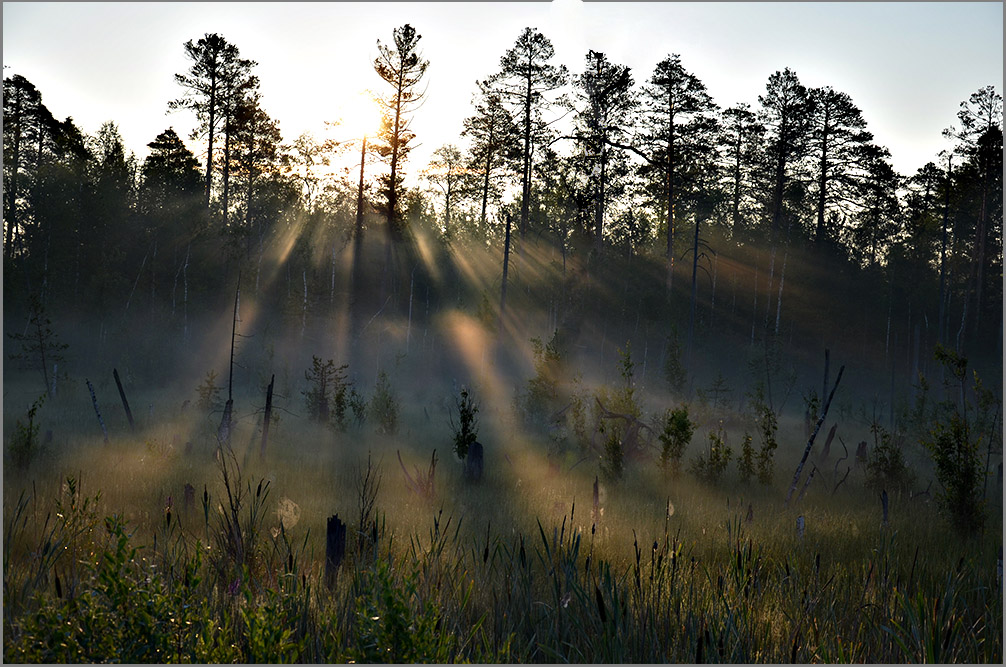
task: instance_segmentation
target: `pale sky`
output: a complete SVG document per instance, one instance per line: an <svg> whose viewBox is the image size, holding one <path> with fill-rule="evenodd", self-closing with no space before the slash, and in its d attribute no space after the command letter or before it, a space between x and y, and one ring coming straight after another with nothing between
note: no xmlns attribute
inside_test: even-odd
<svg viewBox="0 0 1006 667"><path fill-rule="evenodd" d="M423 55L429 60L427 101L415 116L413 128L421 145L413 152L406 170L414 174L441 144L457 143L477 81L497 71L500 58L526 26L535 27L554 42L557 61L579 74L588 49L604 52L610 61L630 66L637 85L649 78L656 63L672 53L680 53L682 64L705 83L714 101L723 108L744 101L755 107L771 73L789 66L807 87L827 86L848 93L861 110L877 141L891 150L894 168L909 176L948 145L940 131L955 122L960 102L984 85L1003 86L1003 3L762 3L588 2L557 0L550 2L500 3L467 2L345 3L3 3L3 75L21 74L37 86L56 118L71 116L85 133L95 133L106 119L116 122L127 145L142 160L148 152L146 144L171 125L195 152L188 135L195 122L191 111L167 113L167 102L183 94L173 75L188 70L182 43L216 31L239 48L243 57L257 60L264 109L279 122L284 141L291 142L303 131L325 134L324 122L339 118L341 106L363 89L383 90L373 67L377 40L391 42L393 28L409 22L420 32Z"/></svg>

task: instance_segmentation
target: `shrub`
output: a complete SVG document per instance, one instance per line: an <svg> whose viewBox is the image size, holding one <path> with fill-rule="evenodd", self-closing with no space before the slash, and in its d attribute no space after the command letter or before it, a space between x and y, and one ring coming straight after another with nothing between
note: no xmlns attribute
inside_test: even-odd
<svg viewBox="0 0 1006 667"><path fill-rule="evenodd" d="M332 359L323 362L318 356L312 356L312 368L305 372L305 378L311 385L308 391L303 392L310 417L320 423L331 423L340 430L345 430L348 386L346 379L347 364L336 367Z"/></svg>
<svg viewBox="0 0 1006 667"><path fill-rule="evenodd" d="M217 373L211 369L206 374L202 382L197 388L197 392L199 396L197 404L200 409L207 410L215 410L221 406L220 397L221 387L216 384Z"/></svg>
<svg viewBox="0 0 1006 667"><path fill-rule="evenodd" d="M664 375L666 381L670 389L679 393L683 391L687 380L687 376L682 359L682 352L680 342L676 328L672 328L672 332L668 337L665 350Z"/></svg>
<svg viewBox="0 0 1006 667"><path fill-rule="evenodd" d="M660 458L660 465L665 471L669 469L676 475L680 469L680 463L686 448L690 443L696 426L689 418L687 404L673 410L667 410L664 415L662 432L658 436L662 446Z"/></svg>
<svg viewBox="0 0 1006 667"><path fill-rule="evenodd" d="M529 426L544 427L550 416L560 408L560 385L564 370L563 350L559 331L555 329L552 338L544 345L539 337L530 338L534 359L535 375L530 379L521 406L525 421Z"/></svg>
<svg viewBox="0 0 1006 667"><path fill-rule="evenodd" d="M601 461L601 470L602 474L608 481L613 482L617 481L621 478L624 467L624 454L621 440L616 432L610 432L605 442L604 454Z"/></svg>
<svg viewBox="0 0 1006 667"><path fill-rule="evenodd" d="M397 400L393 393L387 374L381 371L372 397L369 404L368 413L369 417L377 426L378 433L392 435L397 433L399 409Z"/></svg>
<svg viewBox="0 0 1006 667"><path fill-rule="evenodd" d="M961 397L959 404L949 400L941 406L941 416L936 419L923 441L936 467L936 476L942 488L938 496L942 508L958 532L966 535L975 533L983 527L986 516L985 504L983 496L984 477L982 473L980 453L983 437L992 437L992 433L983 433L983 429L976 429L974 435L968 418L969 404L966 398L966 375L967 359L937 345L936 358L959 383ZM984 391L976 375L975 389L981 404Z"/></svg>
<svg viewBox="0 0 1006 667"><path fill-rule="evenodd" d="M459 459L465 460L470 445L476 441L478 433L478 417L479 407L477 403L473 401L467 389L462 387L459 396L456 401L456 406L458 413L458 423L455 424L452 415L450 421L454 437L454 450Z"/></svg>
<svg viewBox="0 0 1006 667"><path fill-rule="evenodd" d="M701 455L693 461L692 472L703 481L714 484L719 482L728 464L732 454L730 447L725 443L725 434L721 426L715 431L709 431L709 447L705 456Z"/></svg>
<svg viewBox="0 0 1006 667"><path fill-rule="evenodd" d="M777 416L773 409L762 400L760 391L755 400L756 422L760 434L761 444L756 457L758 481L765 486L771 485L774 475L774 452L778 446L776 435L778 428Z"/></svg>
<svg viewBox="0 0 1006 667"><path fill-rule="evenodd" d="M8 454L14 467L19 468L26 468L38 454L40 447L38 435L40 428L35 419L38 410L44 402L45 393L35 400L27 412L27 423L22 422L20 418L16 420L13 432L8 447Z"/></svg>
<svg viewBox="0 0 1006 667"><path fill-rule="evenodd" d="M915 477L906 465L902 449L904 438L899 435L893 435L875 422L871 427L874 437L874 446L867 463L867 485L876 490L890 489L894 491L905 491L910 489L914 481Z"/></svg>
<svg viewBox="0 0 1006 667"><path fill-rule="evenodd" d="M738 471L743 482L748 482L756 473L756 465L755 460L757 455L752 444L753 439L749 434L745 433L742 445L741 455L738 461Z"/></svg>

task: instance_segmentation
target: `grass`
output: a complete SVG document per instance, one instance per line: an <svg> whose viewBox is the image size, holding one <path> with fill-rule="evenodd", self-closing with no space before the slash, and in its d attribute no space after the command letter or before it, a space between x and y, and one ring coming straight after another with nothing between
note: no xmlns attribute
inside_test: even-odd
<svg viewBox="0 0 1006 667"><path fill-rule="evenodd" d="M104 445L89 401L70 400L66 391L40 408L40 420L61 430L36 462L21 472L7 468L4 487L4 660L12 662L337 662L349 660L375 662L1002 662L1002 585L995 568L1001 552L1001 502L981 535L961 540L930 504L892 493L890 523L882 526L880 502L857 469L837 493L817 479L800 502L784 508L784 486L802 447L798 424L782 422L774 486L740 483L733 463L719 485L704 485L687 474L666 477L654 461L628 460L622 481L601 486L599 514L593 515L591 497L598 461L549 468L545 442L523 433L508 414L486 409L480 440L486 444L486 480L467 484L436 407L405 403L398 435L376 435L370 426L341 433L292 415L280 416L264 459L260 459L255 408L241 409L226 481L215 455L215 416L181 408L182 395L131 396L141 429L131 434L115 403L102 405L112 438ZM324 584L325 520L336 513L348 523L347 558L331 591ZM407 466L427 467L432 449L438 450L435 499L422 499L406 490L396 451ZM357 482L369 454L382 475L372 521L359 526ZM708 428L697 430L685 460L697 454ZM255 406L260 398L238 396L238 405ZM806 534L797 536L796 516L804 516ZM185 484L195 489L191 504L185 503ZM741 434L730 432L736 450Z"/></svg>

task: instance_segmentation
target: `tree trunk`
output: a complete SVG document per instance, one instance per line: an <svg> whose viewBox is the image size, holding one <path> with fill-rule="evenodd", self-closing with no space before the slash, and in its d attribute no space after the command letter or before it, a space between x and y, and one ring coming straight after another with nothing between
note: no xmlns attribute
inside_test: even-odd
<svg viewBox="0 0 1006 667"><path fill-rule="evenodd" d="M262 436L260 452L260 457L264 460L267 446L271 420L272 406L275 376L274 373L267 388L266 399L262 432Z"/></svg>
<svg viewBox="0 0 1006 667"><path fill-rule="evenodd" d="M506 212L506 219L505 242L504 248L503 271L501 286L500 308L498 326L499 331L502 332L506 303L509 258L511 234L511 217L509 212Z"/></svg>
<svg viewBox="0 0 1006 667"><path fill-rule="evenodd" d="M95 410L99 424L103 433L104 442L106 445L109 441L108 433L101 415L96 398L93 386L88 379L84 379L89 390L93 406Z"/></svg>
<svg viewBox="0 0 1006 667"><path fill-rule="evenodd" d="M121 401L123 405L131 431L135 431L135 426L132 414L117 370L113 368L113 376L117 386Z"/></svg>
<svg viewBox="0 0 1006 667"><path fill-rule="evenodd" d="M796 470L785 500L785 505L788 506L791 498L795 490L804 466L808 458L816 437L825 420L833 398L844 372L844 365L841 366L837 376L836 381L826 401L821 415L818 420L805 448L802 458Z"/></svg>

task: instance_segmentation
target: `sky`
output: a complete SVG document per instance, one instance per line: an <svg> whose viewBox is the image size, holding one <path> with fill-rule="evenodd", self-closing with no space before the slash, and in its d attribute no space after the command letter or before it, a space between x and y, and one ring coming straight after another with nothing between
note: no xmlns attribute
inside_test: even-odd
<svg viewBox="0 0 1006 667"><path fill-rule="evenodd" d="M630 66L637 85L646 81L659 61L676 52L685 68L701 79L715 102L724 108L744 101L756 107L770 74L789 66L807 87L829 86L852 96L878 142L890 150L895 169L909 176L949 145L941 130L955 123L960 103L984 85L1003 86L1003 5L999 2L963 3L816 3L588 2L556 0L552 2L256 3L3 3L3 75L22 74L41 91L44 103L57 118L72 116L82 131L93 134L107 120L116 122L127 146L142 161L153 138L170 125L196 150L188 135L196 122L191 111L167 112L167 102L184 94L173 78L189 69L182 44L216 31L239 48L243 57L257 61L264 109L279 122L285 143L305 132L339 138L340 130L326 130L325 122L358 116L362 90L381 92L387 87L372 69L378 41L390 43L394 28L410 22L422 36L419 47L430 64L426 77L427 98L412 121L418 144L406 169L414 173L444 144L457 143L478 81L498 71L500 58L527 25L536 28L554 43L556 62L579 74L588 49L605 53L611 62Z"/></svg>

